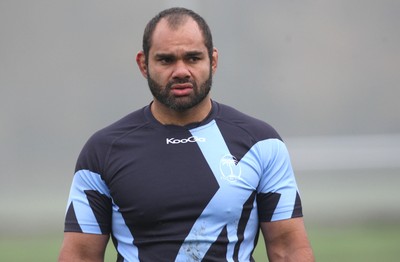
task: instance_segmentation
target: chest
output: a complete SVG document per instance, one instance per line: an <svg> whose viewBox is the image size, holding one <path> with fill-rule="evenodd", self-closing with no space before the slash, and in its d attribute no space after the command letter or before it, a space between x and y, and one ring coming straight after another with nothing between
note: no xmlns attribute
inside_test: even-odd
<svg viewBox="0 0 400 262"><path fill-rule="evenodd" d="M170 135L149 137L149 134L127 140L115 146L108 159L107 178L107 183L114 201L127 221L135 225L151 225L184 219L194 220L202 214L211 201L218 202L212 205L219 207L212 211L213 216L230 217L235 220L235 214L240 214L243 208L243 204L257 187L259 175L251 165L251 161L244 159L237 159L231 155L226 146L217 141L215 136L211 137L203 134L194 135L189 132L183 132L178 135Z"/></svg>

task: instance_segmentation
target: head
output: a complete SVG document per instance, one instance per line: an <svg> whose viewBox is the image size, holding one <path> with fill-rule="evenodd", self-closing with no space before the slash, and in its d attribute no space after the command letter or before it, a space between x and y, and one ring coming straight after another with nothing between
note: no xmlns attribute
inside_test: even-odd
<svg viewBox="0 0 400 262"><path fill-rule="evenodd" d="M143 38L143 50L138 53L136 60L143 75L147 78L150 89L154 97L156 102L176 111L183 111L192 108L200 103L208 96L212 83L212 76L216 69L217 61L217 50L213 48L210 30L203 18L192 11L182 8L172 8L161 12L150 21L146 27Z"/></svg>
<svg viewBox="0 0 400 262"><path fill-rule="evenodd" d="M154 31L161 19L166 19L172 28L176 28L183 24L188 18L192 18L197 24L199 28L203 35L205 45L207 49L210 60L212 59L213 49L213 43L211 31L208 25L204 19L199 15L191 10L178 7L167 9L158 14L149 21L145 28L143 36L142 46L144 54L147 60L152 43L152 39Z"/></svg>

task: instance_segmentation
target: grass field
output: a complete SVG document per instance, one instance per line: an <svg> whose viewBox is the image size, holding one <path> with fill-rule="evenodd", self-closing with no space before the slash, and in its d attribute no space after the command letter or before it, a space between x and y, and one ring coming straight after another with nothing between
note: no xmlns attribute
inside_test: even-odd
<svg viewBox="0 0 400 262"><path fill-rule="evenodd" d="M399 261L400 257L400 225L398 226L373 226L353 227L321 228L308 228L309 235L317 261L326 262L372 262L379 261L386 262ZM62 239L61 233L60 235L20 237L12 236L5 237L4 235L0 236L0 261L9 262L45 262L56 261L61 243ZM254 256L256 261L267 261L262 244L260 241ZM107 252L105 261L115 261L115 252L111 248Z"/></svg>

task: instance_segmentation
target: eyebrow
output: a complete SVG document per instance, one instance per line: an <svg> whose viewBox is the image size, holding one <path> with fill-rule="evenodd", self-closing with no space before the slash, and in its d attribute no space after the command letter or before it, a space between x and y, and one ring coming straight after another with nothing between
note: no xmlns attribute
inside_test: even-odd
<svg viewBox="0 0 400 262"><path fill-rule="evenodd" d="M158 53L160 54L155 54L155 58L158 59L169 58L173 58L176 57L172 54L162 53Z"/></svg>
<svg viewBox="0 0 400 262"><path fill-rule="evenodd" d="M200 51L190 51L186 53L185 56L185 57L200 56L204 55L204 53Z"/></svg>
<svg viewBox="0 0 400 262"><path fill-rule="evenodd" d="M159 53L155 54L155 56L156 59L165 58L175 58L176 56L174 54L170 53ZM203 56L204 54L204 52L198 51L189 51L184 54L184 57Z"/></svg>

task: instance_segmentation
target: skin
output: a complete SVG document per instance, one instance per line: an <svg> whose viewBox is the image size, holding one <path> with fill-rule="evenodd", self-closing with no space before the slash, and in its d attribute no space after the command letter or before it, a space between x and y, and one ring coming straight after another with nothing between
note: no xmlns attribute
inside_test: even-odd
<svg viewBox="0 0 400 262"><path fill-rule="evenodd" d="M315 261L310 243L308 239L304 223L303 218L294 218L290 219L271 222L264 222L260 223L261 230L263 235L267 252L268 258L270 262L313 262Z"/></svg>
<svg viewBox="0 0 400 262"><path fill-rule="evenodd" d="M190 18L178 28L171 29L163 18L155 29L153 36L147 64L143 50L136 55L136 60L141 73L146 79L150 78L157 86L159 92L163 92L173 104L181 106L190 105L194 98L204 87L204 83L216 72L218 59L217 49L213 49L211 62L206 48L203 37L195 21ZM260 225L264 238L269 260L273 262L285 261L308 262L314 261L312 251L307 237L302 217L280 221L260 223ZM60 254L58 262L85 261L95 262L104 260L105 249L109 239L109 235L101 235L66 232ZM190 123L202 121L209 113L211 109L211 100L208 93L204 98L193 106L184 110L178 110L171 106L154 99L150 109L155 117L161 124L176 125L186 125ZM189 81L183 84L176 84L177 79L185 79ZM171 85L171 89L165 88L171 81L175 83Z"/></svg>
<svg viewBox="0 0 400 262"><path fill-rule="evenodd" d="M104 261L104 256L107 244L109 239L109 235L105 235L87 234L71 232L64 232L64 238L59 257L57 262L100 262Z"/></svg>
<svg viewBox="0 0 400 262"><path fill-rule="evenodd" d="M176 79L188 79L195 82L199 89L205 81L209 79L210 75L215 73L217 67L218 57L217 49L213 49L212 61L210 61L203 37L199 28L194 20L190 19L182 26L174 30L169 27L166 21L163 18L159 23L154 31L152 45L149 52L148 65L146 65L145 58L145 54L141 50L137 55L136 60L142 75L147 79L149 75L156 82L164 88L169 81ZM199 122L207 116L211 109L211 101L208 94L201 102L194 106L183 111L170 108L154 98L151 108L153 114L156 119L163 124L184 125L195 122ZM182 92L171 90L170 95L175 99L176 103L189 103L195 94L194 85L188 85ZM177 88L185 87L184 85L180 86L176 85Z"/></svg>

